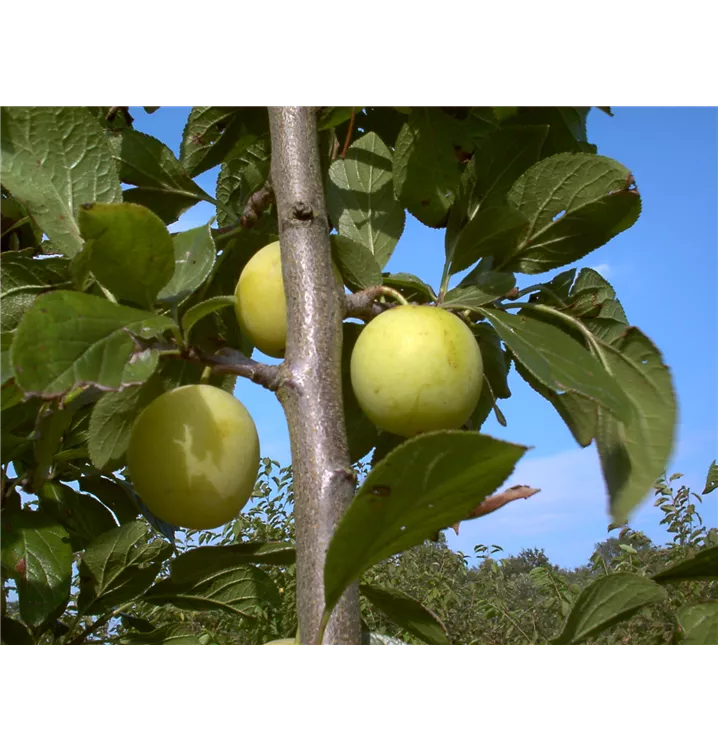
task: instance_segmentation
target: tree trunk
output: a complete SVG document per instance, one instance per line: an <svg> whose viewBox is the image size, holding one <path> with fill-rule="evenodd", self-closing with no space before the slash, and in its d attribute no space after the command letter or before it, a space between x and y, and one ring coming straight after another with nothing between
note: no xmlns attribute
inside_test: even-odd
<svg viewBox="0 0 718 750"><path fill-rule="evenodd" d="M297 603L301 644L316 643L324 608L323 571L327 548L335 527L352 498L356 482L349 461L341 388L341 353L343 294L334 277L319 155L315 112L309 107L269 107L272 148L272 182L277 204L284 286L287 299L288 339L278 392L289 426L294 482L297 547ZM356 584L340 600L325 631L324 644L355 644L360 642L360 617Z"/></svg>

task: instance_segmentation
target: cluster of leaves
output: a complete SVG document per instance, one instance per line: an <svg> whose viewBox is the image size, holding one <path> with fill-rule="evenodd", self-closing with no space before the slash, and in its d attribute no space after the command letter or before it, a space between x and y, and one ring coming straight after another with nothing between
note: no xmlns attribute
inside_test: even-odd
<svg viewBox="0 0 718 750"><path fill-rule="evenodd" d="M246 213L269 174L271 152L266 108L198 107L191 110L183 134L179 159L160 141L136 130L121 108L2 108L2 394L3 571L17 580L22 620L35 640L49 632L69 602L78 617L110 618L118 607L141 596L154 603L206 610L194 586L206 593L221 582L231 601L224 610L247 617L264 595L276 603L274 579L256 565L286 559L274 546L250 550L237 541L199 558L192 549L168 562L176 530L151 515L135 495L123 459L136 415L158 394L204 377L197 362L225 347L252 354L231 307L236 279L252 254L278 236L276 211ZM652 341L629 324L612 288L595 270L564 271L547 284L518 289L515 274L537 274L574 263L634 223L641 203L629 169L597 153L586 137L587 108L324 108L318 112L319 141L336 262L350 291L383 284L398 289L413 303L438 304L462 316L475 334L486 366L482 398L465 431L430 434L402 442L379 432L361 412L348 386L343 392L352 461L374 452L372 469L337 531L327 556L325 587L328 614L346 587L375 563L409 548L459 520L507 479L525 449L477 433L491 410L505 423L496 400L510 397L507 379L510 365L556 408L581 446L596 441L615 521L623 522L665 467L674 440L675 400L670 375ZM438 293L416 276L383 271L403 231L406 210L427 226L445 229L444 275ZM166 227L201 200L216 206L216 223L173 234ZM219 165L215 196L200 188L194 178ZM71 599L72 562L78 562L87 592ZM345 323L346 355L361 327ZM206 381L231 390L233 379L211 374ZM119 582L102 577L117 558ZM171 576L152 587L153 576L170 565ZM364 589L374 602L387 595ZM18 488L35 499L23 505ZM469 271L452 289L451 277ZM191 576L184 555L193 555Z"/></svg>

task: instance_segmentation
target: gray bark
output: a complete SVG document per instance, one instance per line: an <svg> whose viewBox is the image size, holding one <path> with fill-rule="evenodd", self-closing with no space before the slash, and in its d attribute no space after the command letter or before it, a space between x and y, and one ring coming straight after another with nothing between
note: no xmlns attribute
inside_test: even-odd
<svg viewBox="0 0 718 750"><path fill-rule="evenodd" d="M278 215L283 275L287 304L288 336L285 360L281 367L277 393L288 420L293 465L297 546L297 602L301 644L316 642L324 607L323 571L326 551L334 529L353 496L356 481L350 467L341 390L341 342L344 305L342 291L334 278L318 148L315 112L309 107L269 107L272 148L271 175ZM324 644L358 644L360 640L360 617L356 584L340 600L325 631Z"/></svg>

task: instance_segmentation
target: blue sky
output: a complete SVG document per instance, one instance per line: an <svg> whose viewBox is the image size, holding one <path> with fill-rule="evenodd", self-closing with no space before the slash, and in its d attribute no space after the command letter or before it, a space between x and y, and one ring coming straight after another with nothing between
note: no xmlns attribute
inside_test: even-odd
<svg viewBox="0 0 718 750"><path fill-rule="evenodd" d="M632 324L642 329L658 346L671 369L678 397L679 417L675 448L669 471L684 473L684 482L700 493L709 463L718 456L718 309L715 302L718 277L718 109L714 108L614 108L614 118L592 109L588 122L589 140L597 145L599 151L631 168L643 200L643 212L635 226L577 264L594 267L613 284ZM580 449L553 408L512 373L512 398L500 404L509 424L504 428L490 415L482 431L498 438L533 446L506 485L527 483L543 491L529 500L516 502L487 517L463 524L458 538L450 530L447 535L451 547L471 555L475 544L499 544L506 554L515 554L525 547L543 547L552 561L568 567L586 562L595 544L605 538L608 523L607 500L595 447ZM438 288L443 262L443 231L426 228L408 214L405 231L386 270L414 273ZM288 433L283 413L274 395L241 378L235 394L248 408L257 423L263 453L285 464L290 462ZM167 107L147 116L141 108L132 108L136 128L158 137L177 153L189 108ZM657 511L648 500L634 514L630 523L660 543L667 539ZM185 213L175 228L190 228L210 219L214 207L204 203ZM703 517L707 525L718 525L717 492L704 498ZM217 168L197 177L197 182L213 195ZM519 278L521 287L551 277L555 273Z"/></svg>

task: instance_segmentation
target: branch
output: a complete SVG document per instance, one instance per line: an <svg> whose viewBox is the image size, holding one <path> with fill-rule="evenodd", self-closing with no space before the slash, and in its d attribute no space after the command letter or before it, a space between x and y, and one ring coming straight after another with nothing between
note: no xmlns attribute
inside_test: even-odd
<svg viewBox="0 0 718 750"><path fill-rule="evenodd" d="M327 216L324 197L315 113L307 107L269 107L272 154L272 183L275 192L280 236L282 271L287 302L288 338L278 397L287 416L294 472L295 516L297 543L297 608L301 644L313 644L319 635L324 611L324 560L333 532L354 495L355 479L350 465L342 399L341 372L342 323L344 304L333 275ZM329 621L323 642L330 644L360 644L360 617L358 591L356 583L342 596Z"/></svg>
<svg viewBox="0 0 718 750"><path fill-rule="evenodd" d="M347 153L350 144L354 126L355 120L355 111L353 107L352 109L351 118L349 123L344 145L341 154L341 158L345 160Z"/></svg>
<svg viewBox="0 0 718 750"><path fill-rule="evenodd" d="M225 348L214 354L207 354L193 347L177 355L181 358L210 367L215 374L230 374L244 377L272 391L277 391L280 385L280 367L275 365L268 365L255 361L236 350Z"/></svg>
<svg viewBox="0 0 718 750"><path fill-rule="evenodd" d="M520 499L526 499L540 492L540 489L533 488L523 485L516 485L500 493L488 497L473 510L469 514L464 520L471 520L486 515L495 511L515 500ZM450 526L458 536L460 523Z"/></svg>
<svg viewBox="0 0 718 750"><path fill-rule="evenodd" d="M106 115L106 121L113 122L120 110L124 115L127 125L131 125L134 120L133 116L130 114L128 105L124 107L110 107Z"/></svg>

